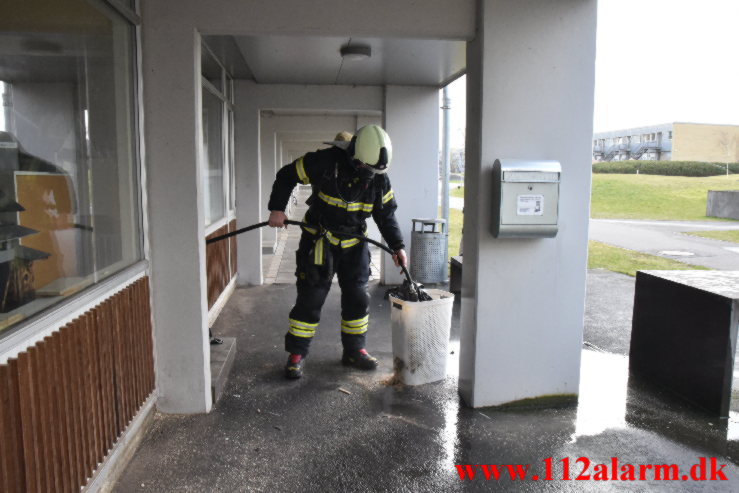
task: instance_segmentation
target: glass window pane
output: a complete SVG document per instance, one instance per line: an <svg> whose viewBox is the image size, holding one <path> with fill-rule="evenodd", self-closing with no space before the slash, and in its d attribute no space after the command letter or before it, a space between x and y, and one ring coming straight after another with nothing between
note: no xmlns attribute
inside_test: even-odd
<svg viewBox="0 0 739 493"><path fill-rule="evenodd" d="M134 82L134 29L127 21L108 10L103 13L86 0L62 0L55 2L19 2L2 26L0 45L11 48L0 53L0 88L3 98L3 114L0 120L0 335L16 322L26 318L142 258Z"/></svg>
<svg viewBox="0 0 739 493"><path fill-rule="evenodd" d="M233 133L234 131L234 116L233 111L229 110L228 113L228 127L229 137L227 140L228 149L229 167L228 165L229 175L229 211L235 211L235 174L234 151L233 147L234 137Z"/></svg>
<svg viewBox="0 0 739 493"><path fill-rule="evenodd" d="M224 94L224 90L223 71L221 67L208 49L203 44L201 51L201 72L203 76L214 85L217 90Z"/></svg>
<svg viewBox="0 0 739 493"><path fill-rule="evenodd" d="M225 200L224 195L224 160L223 137L223 109L224 103L216 96L206 89L202 90L202 124L203 134L202 157L204 182L205 222L206 226L224 217Z"/></svg>
<svg viewBox="0 0 739 493"><path fill-rule="evenodd" d="M233 79L229 76L227 74L226 79L226 94L225 94L227 101L233 103Z"/></svg>

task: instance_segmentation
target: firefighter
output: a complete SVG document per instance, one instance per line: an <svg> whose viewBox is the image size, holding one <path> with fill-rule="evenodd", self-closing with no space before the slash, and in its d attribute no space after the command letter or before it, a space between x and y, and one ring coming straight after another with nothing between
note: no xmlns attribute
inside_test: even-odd
<svg viewBox="0 0 739 493"><path fill-rule="evenodd" d="M341 235L343 233L366 234L366 218L372 217L389 247L396 253L393 257L396 266L405 266L407 261L402 235L394 213L397 206L387 173L392 157L391 139L382 128L376 125L368 125L359 129L349 142L334 141L332 147L308 153L283 168L277 173L268 206L270 211L269 226L285 228L285 209L293 189L299 183L312 186L313 192L308 201L309 208L302 221L316 228L302 227L301 239L296 254L297 299L289 315L289 328L285 338L285 348L289 355L285 370L286 377L293 379L301 377L311 341L319 325L321 309L336 273L341 291L341 339L343 347L342 364L366 370L375 370L379 362L366 351L365 342L369 319L369 296L367 287L369 275L370 254L366 242Z"/></svg>

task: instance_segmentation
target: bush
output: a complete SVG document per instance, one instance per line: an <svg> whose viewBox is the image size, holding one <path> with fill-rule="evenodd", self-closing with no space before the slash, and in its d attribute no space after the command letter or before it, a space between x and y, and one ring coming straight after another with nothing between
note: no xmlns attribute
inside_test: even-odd
<svg viewBox="0 0 739 493"><path fill-rule="evenodd" d="M688 161L645 161L631 160L628 161L598 162L593 164L593 173L628 174L643 174L669 176L704 177L711 176L716 176L726 174L726 163L715 163ZM739 163L729 163L729 173L734 174L739 173Z"/></svg>

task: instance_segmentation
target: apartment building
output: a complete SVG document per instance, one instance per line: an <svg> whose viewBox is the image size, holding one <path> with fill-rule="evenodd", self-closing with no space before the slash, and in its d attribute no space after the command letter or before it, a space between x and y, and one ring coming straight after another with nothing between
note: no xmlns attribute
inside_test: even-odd
<svg viewBox="0 0 739 493"><path fill-rule="evenodd" d="M726 162L739 162L739 125L724 125L675 122L666 124L648 126L598 133L594 134L593 143L593 161L617 161L633 159L640 160Z"/></svg>

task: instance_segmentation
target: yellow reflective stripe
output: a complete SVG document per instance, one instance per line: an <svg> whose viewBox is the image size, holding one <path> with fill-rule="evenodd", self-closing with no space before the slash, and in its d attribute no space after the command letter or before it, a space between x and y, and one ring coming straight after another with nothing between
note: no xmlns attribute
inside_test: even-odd
<svg viewBox="0 0 739 493"><path fill-rule="evenodd" d="M333 197L329 196L322 192L319 192L319 198L320 198L325 202L330 205L333 205L342 208L346 208L346 204L343 200Z"/></svg>
<svg viewBox="0 0 739 493"><path fill-rule="evenodd" d="M307 338L313 337L315 330L319 323L310 323L304 322L294 319L289 318L289 322L290 326L288 332L293 335L300 337Z"/></svg>
<svg viewBox="0 0 739 493"><path fill-rule="evenodd" d="M334 235L330 232L326 232L326 237L332 245L337 246L341 245L341 248L349 248L358 244L361 240L354 238L349 239L345 240L341 240Z"/></svg>
<svg viewBox="0 0 739 493"><path fill-rule="evenodd" d="M290 326L288 333L298 337L307 338L311 338L315 335L313 331L304 331Z"/></svg>
<svg viewBox="0 0 739 493"><path fill-rule="evenodd" d="M392 189L386 193L383 197L382 199L382 203L384 204L388 202L394 198L394 193Z"/></svg>
<svg viewBox="0 0 739 493"><path fill-rule="evenodd" d="M318 235L318 231L314 228L303 226L301 226L302 229L314 235ZM306 222L306 217L305 214L301 220L301 222Z"/></svg>
<svg viewBox="0 0 739 493"><path fill-rule="evenodd" d="M362 211L367 212L372 212L373 208L373 204L364 203L360 202L356 202L348 203L341 199L334 197L328 195L323 192L319 192L319 197L326 203L330 205L345 209L350 212Z"/></svg>
<svg viewBox="0 0 739 493"><path fill-rule="evenodd" d="M314 249L314 265L323 265L323 236L316 241Z"/></svg>
<svg viewBox="0 0 739 493"><path fill-rule="evenodd" d="M359 243L360 241L359 239L353 238L354 239L342 240L341 245L342 248L349 248Z"/></svg>
<svg viewBox="0 0 739 493"><path fill-rule="evenodd" d="M326 237L329 241L331 244L336 246L340 244L341 240L334 235L330 232L326 232Z"/></svg>
<svg viewBox="0 0 739 493"><path fill-rule="evenodd" d="M342 325L344 325L356 327L365 324L367 324L369 319L369 315L368 315L364 317L363 318L350 321L347 321L342 319Z"/></svg>
<svg viewBox="0 0 739 493"><path fill-rule="evenodd" d="M308 330L315 330L315 328L320 324L316 323L312 323L304 322L294 319L288 318L290 325L294 325L294 326Z"/></svg>
<svg viewBox="0 0 739 493"><path fill-rule="evenodd" d="M367 328L359 329L354 329L350 330L343 328L342 329L342 333L354 335L359 335L364 333L367 332Z"/></svg>
<svg viewBox="0 0 739 493"><path fill-rule="evenodd" d="M303 157L301 157L297 160L296 164L296 168L299 179L304 183L302 184L309 184L310 182L309 178L306 173L304 168L304 164Z"/></svg>
<svg viewBox="0 0 739 493"><path fill-rule="evenodd" d="M367 330L367 324L364 325L360 327L347 327L343 325L342 326L341 331L342 333L351 334L361 334L366 332Z"/></svg>
<svg viewBox="0 0 739 493"><path fill-rule="evenodd" d="M373 208L373 204L362 203L360 202L353 203L347 204L347 210L350 212L361 211L368 212L372 212Z"/></svg>
<svg viewBox="0 0 739 493"><path fill-rule="evenodd" d="M367 331L368 323L369 319L369 315L359 319L348 321L342 319L341 324L341 332L349 334L361 334Z"/></svg>

